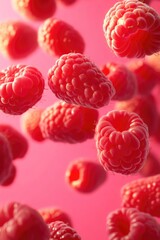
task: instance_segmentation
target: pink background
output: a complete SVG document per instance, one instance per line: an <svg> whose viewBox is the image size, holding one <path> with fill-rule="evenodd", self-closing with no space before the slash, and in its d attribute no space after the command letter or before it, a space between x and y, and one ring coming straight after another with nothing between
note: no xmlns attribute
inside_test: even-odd
<svg viewBox="0 0 160 240"><path fill-rule="evenodd" d="M74 227L81 236L83 240L107 240L106 221L106 216L113 210L120 207L121 203L120 193L120 189L123 184L139 177L141 175L128 176L124 176L117 174L109 173L105 183L92 193L84 194L77 192L69 187L64 178L65 172L68 165L71 161L81 157L87 158L98 163L94 139L80 144L76 144L72 145L68 144L56 143L48 140L42 143L38 143L32 140L27 136L29 143L29 150L24 159L18 159L15 163L18 173L15 181L10 187L0 187L0 204L2 205L11 201L17 201L28 204L37 209L47 207L53 207L57 206L69 214L72 220ZM57 10L54 16L66 21L76 28L83 36L86 43L85 55L89 57L94 62L99 66L111 61L119 63L124 63L128 60L116 57L108 47L103 36L102 25L105 14L117 0L78 0L74 5L67 7L60 4L57 6ZM37 49L34 53L27 58L19 61L14 61L7 59L0 55L0 68L2 69L12 64L28 64L38 68L42 73L46 80L46 87L42 99L34 108L46 107L54 103L56 99L47 85L47 74L48 70L55 62L56 58L49 56L40 49ZM0 20L19 19L27 21L15 12L12 8L11 1L1 0L0 7ZM20 116L12 116L0 112L0 122L10 124L21 132ZM113 108L115 102L111 102L108 106L100 110L100 115L105 114ZM159 10L160 2L153 0L152 6ZM36 28L42 23L38 22L28 21L28 24L32 25ZM152 148L156 151L155 145Z"/></svg>

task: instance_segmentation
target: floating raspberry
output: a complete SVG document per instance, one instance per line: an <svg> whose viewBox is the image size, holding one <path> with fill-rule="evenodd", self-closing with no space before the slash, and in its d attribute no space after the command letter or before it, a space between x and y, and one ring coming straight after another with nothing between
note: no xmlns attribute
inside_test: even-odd
<svg viewBox="0 0 160 240"><path fill-rule="evenodd" d="M150 215L146 213L139 212L137 209L131 208L121 208L123 209L118 209L110 213L107 218L107 227L109 235L109 240L135 240L133 239L140 240L159 240L160 238L160 226L156 220Z"/></svg>
<svg viewBox="0 0 160 240"><path fill-rule="evenodd" d="M27 24L20 21L8 21L6 22L0 22L0 53L4 55L4 57L7 57L13 59L19 59L24 58L28 56L36 49L38 45L37 40L37 33L35 29Z"/></svg>
<svg viewBox="0 0 160 240"><path fill-rule="evenodd" d="M11 202L0 209L0 239L7 240L29 240L33 239L42 240L48 240L49 238L49 233L48 228L46 224L43 220L39 213L34 209L26 205L15 202Z"/></svg>
<svg viewBox="0 0 160 240"><path fill-rule="evenodd" d="M30 66L24 65L12 65L5 69L0 71L0 109L4 112L9 114L18 115L23 113L33 106L41 99L44 88L44 80L41 73L35 68Z"/></svg>
<svg viewBox="0 0 160 240"><path fill-rule="evenodd" d="M81 238L74 229L67 224L61 221L57 221L53 222L49 224L48 225L50 232L50 240L62 240L60 239L67 240L81 240Z"/></svg>
<svg viewBox="0 0 160 240"><path fill-rule="evenodd" d="M57 2L59 2L67 6L69 6L78 1L76 0L57 0Z"/></svg>
<svg viewBox="0 0 160 240"><path fill-rule="evenodd" d="M105 37L109 47L112 49L115 54L121 57L126 57L131 58L135 57L140 58L146 55L150 55L160 50L160 18L158 13L152 8L146 4L140 1L134 0L124 0L116 3L108 12L105 17L103 27Z"/></svg>
<svg viewBox="0 0 160 240"><path fill-rule="evenodd" d="M78 31L69 24L61 20L54 18L50 18L45 21L39 28L38 33L38 41L39 45L43 50L51 55L60 56L64 54L71 53L69 52L83 53L85 48L85 44L83 38Z"/></svg>
<svg viewBox="0 0 160 240"><path fill-rule="evenodd" d="M14 167L16 166L12 164L12 166L9 174L5 180L0 184L5 187L7 186L10 186L14 181L16 177L17 171L16 167Z"/></svg>
<svg viewBox="0 0 160 240"><path fill-rule="evenodd" d="M145 163L143 167L140 171L140 175L144 176L142 177L147 177L157 175L155 174L160 174L160 162L157 158L153 153L149 153L149 154Z"/></svg>
<svg viewBox="0 0 160 240"><path fill-rule="evenodd" d="M39 124L41 116L43 110L41 109L29 109L29 110L25 112L22 116L21 120L22 124L22 128L24 132L28 134L32 139L39 142L44 141L44 137L42 135Z"/></svg>
<svg viewBox="0 0 160 240"><path fill-rule="evenodd" d="M112 83L116 91L116 93L113 97L112 100L119 100L117 101L127 100L133 97L137 92L137 83L135 75L126 67L123 65L117 64L112 62L107 64L102 67L102 71L108 78Z"/></svg>
<svg viewBox="0 0 160 240"><path fill-rule="evenodd" d="M51 139L55 141L74 143L82 142L86 140L94 137L95 129L96 124L98 120L98 111L94 109L90 109L75 105L70 104L60 101L45 109L41 114L40 127L43 137Z"/></svg>
<svg viewBox="0 0 160 240"><path fill-rule="evenodd" d="M91 192L98 188L106 179L106 175L107 176L102 167L98 164L85 159L79 159L72 162L71 162L66 171L66 175L65 173L66 179L67 181L72 188L77 190L81 192Z"/></svg>
<svg viewBox="0 0 160 240"><path fill-rule="evenodd" d="M12 0L12 4L14 9L20 14L25 17L32 20L40 20L38 21L44 20L50 17L55 13L56 9L56 5L55 0L34 0Z"/></svg>
<svg viewBox="0 0 160 240"><path fill-rule="evenodd" d="M135 113L130 113L126 111L115 111L117 110L109 112L107 115L102 116L97 124L95 137L96 139L96 144L99 160L102 165L106 171L111 171L123 174L132 174L138 172L143 166L148 154L149 148L149 141L148 130L147 126L139 116Z"/></svg>
<svg viewBox="0 0 160 240"><path fill-rule="evenodd" d="M132 207L136 208L140 211L145 212L157 217L160 217L160 174L157 175L132 181L123 186L121 190L122 200L122 206L127 208Z"/></svg>
<svg viewBox="0 0 160 240"><path fill-rule="evenodd" d="M66 54L62 56L58 59L53 67L49 70L48 75L48 82L49 86L55 95L66 102L81 105L85 107L95 108L99 108L107 105L115 93L115 90L113 86L111 81L109 81L105 75L99 70L95 64L91 62L88 58L81 54L77 53L69 53L71 54Z"/></svg>

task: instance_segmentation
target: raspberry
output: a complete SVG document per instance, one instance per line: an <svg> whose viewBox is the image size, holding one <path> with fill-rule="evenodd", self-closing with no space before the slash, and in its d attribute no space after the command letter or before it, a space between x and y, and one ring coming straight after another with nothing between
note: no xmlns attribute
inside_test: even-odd
<svg viewBox="0 0 160 240"><path fill-rule="evenodd" d="M154 154L150 153L149 154L145 163L143 167L140 171L140 175L144 176L142 177L147 177L152 176L158 174L160 174L160 163Z"/></svg>
<svg viewBox="0 0 160 240"><path fill-rule="evenodd" d="M56 9L56 5L55 0L34 0L12 0L12 4L14 9L20 14L25 17L32 20L40 20L38 21L44 20L50 17L55 13Z"/></svg>
<svg viewBox="0 0 160 240"><path fill-rule="evenodd" d="M41 115L40 126L41 131L44 138L48 138L55 141L59 141L63 142L74 143L82 142L86 140L94 137L95 129L96 124L98 120L98 111L94 109L90 109L75 105L70 104L60 101L45 109L42 113Z"/></svg>
<svg viewBox="0 0 160 240"><path fill-rule="evenodd" d="M22 116L21 120L22 124L22 128L24 132L28 134L32 139L39 142L44 141L44 137L42 135L39 124L41 116L43 110L41 109L29 109L29 110L25 112Z"/></svg>
<svg viewBox="0 0 160 240"><path fill-rule="evenodd" d="M39 27L38 34L38 42L40 47L46 52L51 55L59 56L72 52L76 52L83 53L85 48L85 44L83 38L78 31L69 24L61 20L55 18L51 18L44 21L44 23Z"/></svg>
<svg viewBox="0 0 160 240"><path fill-rule="evenodd" d="M17 171L16 167L14 166L16 165L12 165L10 172L6 179L0 184L5 187L8 186L10 186L14 181L16 177Z"/></svg>
<svg viewBox="0 0 160 240"><path fill-rule="evenodd" d="M116 91L116 93L113 97L112 100L119 100L117 101L127 100L133 97L137 92L137 82L135 77L133 73L123 65L120 65L112 62L107 64L102 67L102 71L108 78L112 83Z"/></svg>
<svg viewBox="0 0 160 240"><path fill-rule="evenodd" d="M115 90L113 86L111 81L107 79L107 77L99 70L95 64L91 62L88 58L81 54L77 53L71 53L62 56L58 59L53 67L49 70L48 75L48 82L49 86L55 95L66 102L81 105L85 107L95 108L99 108L107 105L115 93Z"/></svg>
<svg viewBox="0 0 160 240"><path fill-rule="evenodd" d="M146 55L150 55L160 50L160 18L158 13L152 8L146 4L140 1L134 0L124 0L118 2L109 10L104 19L103 28L106 40L109 46L117 56L131 58L135 57L140 58Z"/></svg>
<svg viewBox="0 0 160 240"><path fill-rule="evenodd" d="M107 217L107 227L109 235L109 240L159 240L160 238L160 226L156 220L150 215L146 213L139 212L137 209L131 208L121 208L123 209L118 209L110 213Z"/></svg>
<svg viewBox="0 0 160 240"><path fill-rule="evenodd" d="M154 98L152 95L148 95L144 96L139 95L127 101L118 102L116 103L115 108L118 110L125 110L129 112L134 112L138 114L148 126L150 136L154 134L157 129L158 123L158 115L156 103Z"/></svg>
<svg viewBox="0 0 160 240"><path fill-rule="evenodd" d="M145 212L157 217L160 217L160 174L152 176L146 178L142 178L128 183L122 187L121 191L122 199L122 206L127 208L132 207L136 208L141 211Z"/></svg>
<svg viewBox="0 0 160 240"><path fill-rule="evenodd" d="M68 6L76 2L78 0L57 0L57 2L59 2L63 4Z"/></svg>
<svg viewBox="0 0 160 240"><path fill-rule="evenodd" d="M96 135L95 133L96 144L99 160L101 164L107 172L109 170L115 172L128 175L128 174L132 174L138 172L143 166L148 154L149 148L149 141L148 130L147 126L139 116L135 113L130 113L126 111L115 111L117 110L109 112L107 115L102 116L99 121L96 128Z"/></svg>
<svg viewBox="0 0 160 240"><path fill-rule="evenodd" d="M54 207L52 208L48 208L39 210L39 212L43 219L47 224L49 224L55 221L63 221L65 223L69 224L70 226L72 225L71 222L70 218L67 213L66 213L62 210L60 208Z"/></svg>
<svg viewBox="0 0 160 240"><path fill-rule="evenodd" d="M19 59L24 58L30 55L36 49L38 45L37 40L37 33L35 29L25 23L18 21L9 21L5 22L1 22L0 25L0 52L6 57L13 59Z"/></svg>
<svg viewBox="0 0 160 240"><path fill-rule="evenodd" d="M81 238L74 229L67 224L61 221L56 221L54 222L53 222L49 224L48 225L50 232L50 239L48 240L62 240L60 239L67 240L81 240Z"/></svg>
<svg viewBox="0 0 160 240"><path fill-rule="evenodd" d="M4 112L9 114L18 115L23 113L33 106L41 99L44 88L44 80L41 73L35 68L30 66L24 65L12 65L5 69L0 71L0 109Z"/></svg>
<svg viewBox="0 0 160 240"><path fill-rule="evenodd" d="M34 209L26 205L15 202L13 202L6 205L2 208L0 210L0 239L7 240L29 240L33 239L42 240L48 240L49 238L49 233L48 228L46 224L43 220L39 213Z"/></svg>

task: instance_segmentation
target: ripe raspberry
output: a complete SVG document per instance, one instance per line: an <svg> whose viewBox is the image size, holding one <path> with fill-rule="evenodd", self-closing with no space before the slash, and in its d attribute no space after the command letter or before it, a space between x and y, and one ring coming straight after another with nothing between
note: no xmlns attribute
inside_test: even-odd
<svg viewBox="0 0 160 240"><path fill-rule="evenodd" d="M81 192L89 192L93 191L103 183L106 179L106 173L100 165L96 163L92 162L88 160L82 159L78 159L80 160L73 161L67 168L65 176L67 181L72 188L77 190Z"/></svg>
<svg viewBox="0 0 160 240"><path fill-rule="evenodd" d="M10 186L14 181L16 177L17 171L16 167L14 166L16 165L12 165L10 172L6 179L0 184L5 187L8 186Z"/></svg>
<svg viewBox="0 0 160 240"><path fill-rule="evenodd" d="M113 96L112 100L119 100L117 101L127 100L133 97L137 92L137 83L136 78L132 72L126 67L124 65L120 65L115 63L108 63L102 67L102 71L108 78L112 83L116 91L116 94Z"/></svg>
<svg viewBox="0 0 160 240"><path fill-rule="evenodd" d="M43 219L47 224L49 224L55 221L63 221L65 223L69 224L71 227L72 223L71 225L71 220L68 214L66 213L62 210L56 207L52 207L54 208L48 208L39 210L39 212Z"/></svg>
<svg viewBox="0 0 160 240"><path fill-rule="evenodd" d="M62 56L58 59L53 67L49 70L48 75L48 82L49 86L55 95L66 102L81 105L85 107L95 108L99 108L107 105L115 93L115 90L113 86L111 81L109 81L105 75L99 70L95 64L91 62L88 58L81 54L77 53L71 53Z"/></svg>
<svg viewBox="0 0 160 240"><path fill-rule="evenodd" d="M138 58L143 57L146 55L150 55L160 50L160 18L158 13L152 8L146 4L140 1L134 0L124 0L116 3L108 12L105 17L103 27L105 37L109 47L112 49L115 54L121 57L126 57L131 58L136 57Z"/></svg>
<svg viewBox="0 0 160 240"><path fill-rule="evenodd" d="M106 115L102 116L97 124L95 138L96 136L96 144L99 160L102 165L106 171L110 170L111 171L123 174L130 174L138 172L141 169L148 154L149 148L149 141L148 130L147 126L139 116L135 113L130 113L126 111L111 111Z"/></svg>
<svg viewBox="0 0 160 240"><path fill-rule="evenodd" d="M53 104L55 105L50 106L43 111L41 115L40 126L41 131L44 138L48 138L55 141L59 141L63 142L74 143L82 142L86 140L94 137L95 129L96 124L98 120L98 111L94 109L90 109L75 105L70 104L60 101Z"/></svg>
<svg viewBox="0 0 160 240"><path fill-rule="evenodd" d="M115 109L120 110L125 110L129 112L134 112L138 114L143 120L146 124L147 124L150 136L154 134L157 129L158 123L158 115L156 103L154 98L152 95L148 95L144 96L139 95L129 100L121 102L117 102L115 105Z"/></svg>
<svg viewBox="0 0 160 240"><path fill-rule="evenodd" d="M38 212L32 208L26 205L14 202L13 202L6 205L2 208L0 210L0 220L1 218L0 225L0 239L7 240L29 240L33 239L42 240L48 240L49 238L49 233L48 228L46 224Z"/></svg>
<svg viewBox="0 0 160 240"><path fill-rule="evenodd" d="M138 0L144 3L149 5L152 0Z"/></svg>
<svg viewBox="0 0 160 240"><path fill-rule="evenodd" d="M139 212L137 209L131 208L121 208L123 209L118 209L110 213L107 217L107 227L109 235L109 240L159 240L160 238L160 226L156 220L150 215L146 213Z"/></svg>
<svg viewBox="0 0 160 240"><path fill-rule="evenodd" d="M44 137L42 135L39 124L41 115L43 110L41 109L30 109L24 113L21 118L22 126L23 131L28 134L34 140L39 142L44 141Z"/></svg>
<svg viewBox="0 0 160 240"><path fill-rule="evenodd" d="M122 206L127 208L132 207L136 208L140 211L145 212L157 217L160 217L160 174L157 175L132 181L123 186L121 190L122 200Z"/></svg>
<svg viewBox="0 0 160 240"><path fill-rule="evenodd" d="M30 66L22 65L12 65L5 69L0 71L0 109L4 112L9 114L18 115L23 113L33 106L41 99L44 88L44 80L41 73L35 68Z"/></svg>
<svg viewBox="0 0 160 240"><path fill-rule="evenodd" d="M81 240L81 238L74 229L67 224L61 221L56 221L54 222L53 222L49 224L48 225L50 232L50 239L48 240L62 240L60 239L67 240Z"/></svg>
<svg viewBox="0 0 160 240"><path fill-rule="evenodd" d="M24 58L28 56L36 49L38 45L37 40L37 33L35 29L25 23L18 21L8 21L6 22L0 22L0 52L6 57L13 59L19 59Z"/></svg>
<svg viewBox="0 0 160 240"><path fill-rule="evenodd" d="M57 0L57 2L59 2L63 4L68 6L76 2L78 0Z"/></svg>
<svg viewBox="0 0 160 240"><path fill-rule="evenodd" d="M40 20L38 21L44 20L50 17L55 13L56 9L56 5L55 0L34 0L12 0L12 3L13 7L17 12L23 16L32 20Z"/></svg>
<svg viewBox="0 0 160 240"><path fill-rule="evenodd" d="M40 47L46 52L51 55L59 56L72 52L76 52L83 53L85 48L85 44L83 38L78 31L69 24L61 20L55 18L51 18L44 21L44 23L39 27L38 34L38 42Z"/></svg>
<svg viewBox="0 0 160 240"><path fill-rule="evenodd" d="M160 163L159 161L154 154L150 153L149 154L145 163L143 167L140 171L140 175L144 176L142 177L147 177L152 176L158 174L160 174Z"/></svg>

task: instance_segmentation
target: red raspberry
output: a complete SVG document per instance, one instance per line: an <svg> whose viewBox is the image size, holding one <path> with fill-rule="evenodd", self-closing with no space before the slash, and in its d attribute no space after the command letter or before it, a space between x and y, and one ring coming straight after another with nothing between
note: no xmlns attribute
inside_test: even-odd
<svg viewBox="0 0 160 240"><path fill-rule="evenodd" d="M48 240L63 240L61 239L66 240L81 240L81 238L74 229L67 224L61 221L56 221L54 222L53 222L49 224L48 225L50 232L50 239Z"/></svg>
<svg viewBox="0 0 160 240"><path fill-rule="evenodd" d="M140 171L140 174L145 177L154 176L152 175L160 174L160 163L159 161L154 154L150 153L149 154L145 163L143 167Z"/></svg>
<svg viewBox="0 0 160 240"><path fill-rule="evenodd" d="M40 128L44 138L48 138L57 141L72 143L76 143L85 141L86 140L94 137L95 129L96 124L98 120L98 111L94 109L90 109L75 105L70 104L60 101L51 106L50 106L43 111L41 115L40 126Z"/></svg>
<svg viewBox="0 0 160 240"><path fill-rule="evenodd" d="M41 116L43 110L41 109L29 109L29 110L25 112L22 116L21 120L22 124L22 128L25 133L29 134L30 137L34 140L39 142L44 141L44 137L42 135L39 124Z"/></svg>
<svg viewBox="0 0 160 240"><path fill-rule="evenodd" d="M106 173L100 165L96 163L92 162L88 160L82 159L78 159L80 160L73 161L68 167L65 174L66 178L67 181L72 188L77 190L81 192L89 192L93 191L103 183L106 179Z"/></svg>
<svg viewBox="0 0 160 240"><path fill-rule="evenodd" d="M72 4L76 2L78 0L57 0L57 2L59 2L65 5L67 5L67 6Z"/></svg>
<svg viewBox="0 0 160 240"><path fill-rule="evenodd" d="M137 83L136 78L132 72L126 67L124 65L120 65L115 63L108 63L102 67L102 71L108 78L112 83L116 91L116 93L113 97L112 100L116 100L120 101L129 99L133 97L137 92Z"/></svg>
<svg viewBox="0 0 160 240"><path fill-rule="evenodd" d="M149 5L152 0L138 0L144 3Z"/></svg>
<svg viewBox="0 0 160 240"><path fill-rule="evenodd" d="M55 0L18 0L12 0L12 4L14 9L19 13L27 18L31 19L32 20L44 20L50 17L55 13L56 9L56 5Z"/></svg>
<svg viewBox="0 0 160 240"><path fill-rule="evenodd" d="M137 209L133 208L121 208L123 209L118 209L110 213L107 218L107 227L109 235L109 240L159 240L160 238L160 226L158 222L150 215L146 213L139 212Z"/></svg>
<svg viewBox="0 0 160 240"><path fill-rule="evenodd" d="M18 115L23 113L33 106L41 99L44 88L44 80L41 73L35 68L30 66L22 65L13 65L1 71L0 72L0 109L4 112L9 114Z"/></svg>
<svg viewBox="0 0 160 240"><path fill-rule="evenodd" d="M130 174L138 172L142 167L147 157L149 149L149 141L148 130L147 126L139 116L135 113L130 113L126 111L111 111L106 115L102 116L99 121L96 128L96 144L98 153L99 161L106 171L110 170L111 171L123 174Z"/></svg>
<svg viewBox="0 0 160 240"><path fill-rule="evenodd" d="M136 208L141 211L145 212L157 217L160 217L160 174L149 177L139 179L128 183L122 187L121 191L122 199L122 206L127 208L132 207Z"/></svg>
<svg viewBox="0 0 160 240"><path fill-rule="evenodd" d="M9 21L7 22L1 22L0 25L0 52L6 57L13 59L19 59L24 58L31 54L37 47L38 46L37 39L37 32L34 28L30 26L25 23L18 21Z"/></svg>
<svg viewBox="0 0 160 240"><path fill-rule="evenodd" d="M160 18L158 13L152 8L146 4L140 1L134 0L124 0L116 3L108 12L105 17L103 27L105 37L109 47L112 49L115 54L121 57L126 57L131 58L136 57L138 58L143 57L146 55L150 55L160 50Z"/></svg>
<svg viewBox="0 0 160 240"><path fill-rule="evenodd" d="M154 98L152 95L148 95L144 96L139 95L129 100L121 102L117 102L115 106L116 109L119 110L125 110L129 112L134 112L138 114L143 120L147 125L149 130L149 134L152 135L154 134L157 129L158 123L158 115L156 103Z"/></svg>
<svg viewBox="0 0 160 240"><path fill-rule="evenodd" d="M7 240L29 240L33 239L42 240L48 240L49 238L49 233L48 228L46 224L38 212L29 206L14 202L13 202L6 205L2 208L0 210L0 239Z"/></svg>
<svg viewBox="0 0 160 240"><path fill-rule="evenodd" d="M51 18L44 21L44 23L39 27L38 34L38 42L40 47L46 52L51 55L59 56L72 52L76 52L83 53L85 48L85 44L83 39L79 32L69 24L61 20L59 20L55 18Z"/></svg>
<svg viewBox="0 0 160 240"><path fill-rule="evenodd" d="M71 53L62 56L58 59L53 67L49 70L48 75L48 82L49 86L55 95L59 98L69 103L78 104L87 107L95 108L99 108L107 105L115 93L115 90L113 86L111 81L109 81L105 75L99 70L95 64L91 62L88 58L81 54L77 53Z"/></svg>
<svg viewBox="0 0 160 240"><path fill-rule="evenodd" d="M16 177L17 171L16 167L14 166L16 165L12 165L10 172L6 179L0 184L5 187L8 186L10 186L14 181Z"/></svg>

